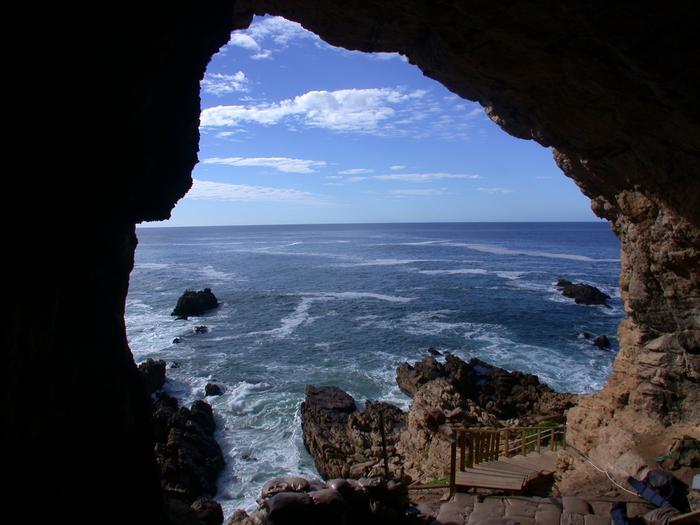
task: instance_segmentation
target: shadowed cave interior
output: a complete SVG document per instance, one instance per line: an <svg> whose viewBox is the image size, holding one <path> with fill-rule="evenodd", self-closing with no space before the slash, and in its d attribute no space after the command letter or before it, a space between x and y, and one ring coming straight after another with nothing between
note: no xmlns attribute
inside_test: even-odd
<svg viewBox="0 0 700 525"><path fill-rule="evenodd" d="M8 220L10 318L3 333L7 371L3 387L3 463L12 483L5 496L17 523L36 523L47 512L79 522L164 522L147 397L128 348L123 323L124 305L136 242L135 223L164 219L190 186L198 147L199 84L209 60L234 30L247 27L254 14L274 14L299 22L331 44L364 51L397 51L459 96L482 103L490 117L508 133L552 147L557 164L591 200L594 213L609 220L622 243L621 289L628 317L619 328L621 348L609 383L600 393L582 400L568 415L568 440L595 458L614 463L621 452L655 440L661 449L680 428L696 433L700 419L700 288L700 193L697 182L700 146L697 59L693 54L696 32L682 2L672 9L660 2L649 2L644 9L623 5L534 2L508 6L491 2L441 3L360 1L348 6L301 0L98 6L92 5L12 6L7 17L22 36L15 40L4 31L14 94L7 119L15 124L8 149L17 165L6 192L24 211Z"/></svg>

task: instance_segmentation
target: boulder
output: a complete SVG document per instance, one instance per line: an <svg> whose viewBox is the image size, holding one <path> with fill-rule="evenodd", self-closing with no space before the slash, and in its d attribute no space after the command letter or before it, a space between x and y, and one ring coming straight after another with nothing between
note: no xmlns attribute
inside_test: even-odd
<svg viewBox="0 0 700 525"><path fill-rule="evenodd" d="M199 326L196 326L193 331L197 334L207 333L209 330L207 326L203 325Z"/></svg>
<svg viewBox="0 0 700 525"><path fill-rule="evenodd" d="M594 305L603 305L607 306L607 301L611 298L609 296L593 286L581 283L573 283L564 279L559 279L557 286L565 297L573 298L577 304Z"/></svg>
<svg viewBox="0 0 700 525"><path fill-rule="evenodd" d="M182 319L186 319L190 316L199 316L206 312L219 306L219 302L209 287L199 291L186 290L178 300L175 308L171 314L172 315Z"/></svg>
<svg viewBox="0 0 700 525"><path fill-rule="evenodd" d="M205 387L205 396L217 396L222 395L224 391L222 387L220 385L212 383L207 383Z"/></svg>
<svg viewBox="0 0 700 525"><path fill-rule="evenodd" d="M166 381L166 363L162 360L157 360L149 359L137 366L143 381L149 394L152 394L161 389Z"/></svg>

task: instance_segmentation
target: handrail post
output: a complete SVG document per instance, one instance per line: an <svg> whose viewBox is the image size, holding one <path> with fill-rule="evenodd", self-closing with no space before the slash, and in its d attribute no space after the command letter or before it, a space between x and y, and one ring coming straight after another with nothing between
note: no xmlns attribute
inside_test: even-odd
<svg viewBox="0 0 700 525"><path fill-rule="evenodd" d="M552 427L551 432L551 442L550 447L552 451L556 451L556 446L557 448L556 441L556 434L555 427Z"/></svg>
<svg viewBox="0 0 700 525"><path fill-rule="evenodd" d="M476 442L475 437L473 432L469 432L470 448L469 452L470 458L470 467L474 467L476 460L476 451L475 453L476 446Z"/></svg>
<svg viewBox="0 0 700 525"><path fill-rule="evenodd" d="M495 436L496 441L495 448L495 455L494 460L498 461L500 456L500 433L497 429Z"/></svg>
<svg viewBox="0 0 700 525"><path fill-rule="evenodd" d="M465 468L465 464L466 450L465 452L466 444L466 433L462 431L458 431L459 440L460 448L460 455L459 470L463 472Z"/></svg>
<svg viewBox="0 0 700 525"><path fill-rule="evenodd" d="M508 429L506 429L504 435L504 440L505 438L504 445L504 455L507 459L509 452L509 445L510 433Z"/></svg>
<svg viewBox="0 0 700 525"><path fill-rule="evenodd" d="M542 430L539 428L537 429L536 438L536 447L537 453L540 453L541 451L541 434Z"/></svg>
<svg viewBox="0 0 700 525"><path fill-rule="evenodd" d="M456 462L457 444L457 440L453 438L451 445L450 468L450 490L450 497L454 496L456 485Z"/></svg>

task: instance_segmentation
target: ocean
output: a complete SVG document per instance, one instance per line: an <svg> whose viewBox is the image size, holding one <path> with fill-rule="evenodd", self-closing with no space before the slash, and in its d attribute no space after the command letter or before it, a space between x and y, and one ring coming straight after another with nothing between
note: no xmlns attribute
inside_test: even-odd
<svg viewBox="0 0 700 525"><path fill-rule="evenodd" d="M339 386L359 400L384 400L406 408L410 401L395 385L395 370L400 362L419 360L430 346L467 359L474 356L507 369L533 373L556 390L584 393L600 389L608 378L617 348L616 327L624 315L619 289L620 245L606 222L582 223L459 223L139 228L135 267L132 273L126 311L127 336L136 361L163 359L169 364L166 390L186 403L203 398L206 382L223 385L225 395L207 398L214 409L218 425L217 436L227 462L217 497L227 517L236 508L253 509L262 484L272 477L291 474L319 477L301 439L299 408L306 384ZM170 314L183 290L210 287L222 305L202 317L178 320ZM559 277L594 285L611 296L610 307L578 305L561 295L554 285ZM583 332L608 335L614 347L601 351L580 336ZM201 324L210 328L206 334L193 332Z"/></svg>

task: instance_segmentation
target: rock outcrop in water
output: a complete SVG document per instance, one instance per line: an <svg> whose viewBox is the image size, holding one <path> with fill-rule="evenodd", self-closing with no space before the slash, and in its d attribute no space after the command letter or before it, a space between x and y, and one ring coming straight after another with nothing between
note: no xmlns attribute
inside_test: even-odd
<svg viewBox="0 0 700 525"><path fill-rule="evenodd" d="M153 405L153 419L156 444L155 453L160 473L161 483L166 494L191 504L200 496L214 496L216 492L216 480L224 465L223 454L213 435L216 427L211 406L203 401L195 401L190 408L180 407L176 399L162 392L156 396Z"/></svg>
<svg viewBox="0 0 700 525"><path fill-rule="evenodd" d="M179 318L186 319L190 316L199 316L206 312L219 306L219 302L209 287L203 290L199 291L186 290L178 300L176 306L171 314ZM207 331L206 326L196 327L196 333L203 333Z"/></svg>
<svg viewBox="0 0 700 525"><path fill-rule="evenodd" d="M574 299L577 304L594 305L603 305L607 306L607 301L611 298L609 296L593 286L581 283L577 283L575 284L565 279L559 279L557 283L557 287L560 288L561 293L566 297Z"/></svg>
<svg viewBox="0 0 700 525"><path fill-rule="evenodd" d="M164 386L166 379L166 363L162 360L157 360L149 359L139 365L138 369L149 394L152 394L159 390Z"/></svg>
<svg viewBox="0 0 700 525"><path fill-rule="evenodd" d="M325 479L340 477L360 478L361 477L383 475L381 425L383 418L390 469L395 474L399 467L399 463L395 448L399 433L405 425L406 417L399 408L387 403L368 401L362 410L358 409L356 401L348 394L335 387L320 387L306 386L306 399L301 406L301 413L304 444L312 456L319 474Z"/></svg>
<svg viewBox="0 0 700 525"><path fill-rule="evenodd" d="M442 478L449 463L449 439L454 425L490 427L528 425L544 420L564 421L564 412L575 403L577 395L557 393L539 381L535 375L507 371L476 359L465 362L452 354L441 364L432 355L413 365L402 363L397 370L397 382L402 390L413 398L409 411L405 414L397 407L384 403L367 402L364 409L358 410L356 400L336 387L307 387L305 400L301 408L304 442L323 478L376 476L384 473L380 425L380 415L384 419L390 475L399 478L424 481Z"/></svg>

